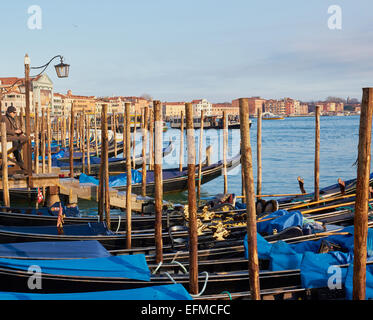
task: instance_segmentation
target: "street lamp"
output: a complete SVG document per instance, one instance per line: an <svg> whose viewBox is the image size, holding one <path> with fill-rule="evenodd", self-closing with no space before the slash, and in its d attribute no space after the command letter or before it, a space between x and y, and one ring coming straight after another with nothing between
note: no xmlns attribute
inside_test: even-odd
<svg viewBox="0 0 373 320"><path fill-rule="evenodd" d="M40 73L34 77L36 77L42 74L48 67L53 60L60 57L60 63L55 66L56 73L59 78L64 78L68 77L70 65L63 63L63 58L61 55L57 55L50 59L46 64L39 67L30 67L30 59L27 53L24 58L25 72L25 88L26 106L25 110L26 120L26 133L27 141L25 163L27 171L28 176L28 180L29 186L31 185L32 167L32 157L31 140L30 133L31 135L30 122L30 69L42 69Z"/></svg>
<svg viewBox="0 0 373 320"><path fill-rule="evenodd" d="M60 78L64 78L68 77L69 73L69 69L70 65L68 64L63 63L63 59L61 56L61 60L60 63L54 66L58 77Z"/></svg>

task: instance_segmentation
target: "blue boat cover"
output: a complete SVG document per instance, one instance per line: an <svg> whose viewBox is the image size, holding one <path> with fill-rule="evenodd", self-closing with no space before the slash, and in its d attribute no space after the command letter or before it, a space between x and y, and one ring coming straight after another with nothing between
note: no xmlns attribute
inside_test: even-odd
<svg viewBox="0 0 373 320"><path fill-rule="evenodd" d="M260 221L257 222L257 232L262 233L272 234L275 229L279 233L289 227L298 226L302 229L303 223L303 214L299 211L289 212L282 209L271 213L264 218L262 222Z"/></svg>
<svg viewBox="0 0 373 320"><path fill-rule="evenodd" d="M366 300L373 299L373 265L369 263L366 267ZM345 283L346 299L351 300L352 300L353 296L353 264L351 263L347 269Z"/></svg>
<svg viewBox="0 0 373 320"><path fill-rule="evenodd" d="M105 222L92 222L85 224L78 224L64 225L63 229L64 235L69 236L86 236L109 235L114 235L114 233L108 229ZM10 232L25 233L37 234L48 235L59 235L59 231L56 226L0 226L0 231Z"/></svg>
<svg viewBox="0 0 373 320"><path fill-rule="evenodd" d="M170 285L166 285L124 290L106 291L75 293L51 294L26 293L6 292L0 292L0 300L192 300L192 298L185 288L180 284L172 284Z"/></svg>
<svg viewBox="0 0 373 320"><path fill-rule="evenodd" d="M127 184L127 173L117 175L109 177L109 187L119 187L126 186ZM79 178L79 182L82 183L92 183L98 186L99 184L99 180L92 176L89 176L85 174L81 174ZM131 176L132 184L139 183L143 182L142 181L142 174L139 170L131 169Z"/></svg>
<svg viewBox="0 0 373 320"><path fill-rule="evenodd" d="M107 257L112 255L97 241L93 240L91 241L68 241L46 242L36 242L16 243L0 244L0 257L15 258L19 257L26 258L45 258L49 259L56 258L64 259L73 258L92 258Z"/></svg>
<svg viewBox="0 0 373 320"><path fill-rule="evenodd" d="M1 267L28 271L30 266L37 266L41 268L42 274L62 275L67 276L90 277L119 278L124 278L145 281L150 281L150 272L144 254L137 254L135 255L126 255L105 257L99 258L51 260L35 260L29 259L25 260L0 258L0 267Z"/></svg>
<svg viewBox="0 0 373 320"><path fill-rule="evenodd" d="M288 270L295 270L300 269L302 287L310 289L328 287L341 288L345 286L347 299L352 299L353 277L353 259L354 227L350 226L340 230L340 233L349 233L347 234L338 234L330 236L317 240L304 241L299 243L289 244L283 241L278 241L274 243L267 242L261 235L257 234L257 240L258 258L261 259L269 260L269 270L273 271ZM373 299L373 264L367 264L366 289L366 299ZM328 241L340 245L344 251L333 251L326 253L318 253L322 241ZM245 256L247 259L248 255L247 234L244 240ZM373 261L373 255L368 251L367 261ZM373 230L368 228L368 238L373 237ZM347 267L341 267L341 265L350 265Z"/></svg>
<svg viewBox="0 0 373 320"><path fill-rule="evenodd" d="M312 254L318 257L322 255L317 253L323 240L329 241L341 245L347 253L337 251L328 253L333 261L337 261L340 263L348 263L352 257L351 252L353 252L353 227L346 227L340 231L343 232L348 232L348 235L336 235L330 236L317 240L305 241L293 244L289 244L281 240L274 243L269 243L259 234L257 234L257 244L258 256L260 259L269 260L269 270L274 271L300 269L306 273L308 267L312 268L312 265L308 264L307 260ZM245 257L248 258L247 234L244 239ZM320 262L315 263L316 268L319 266Z"/></svg>

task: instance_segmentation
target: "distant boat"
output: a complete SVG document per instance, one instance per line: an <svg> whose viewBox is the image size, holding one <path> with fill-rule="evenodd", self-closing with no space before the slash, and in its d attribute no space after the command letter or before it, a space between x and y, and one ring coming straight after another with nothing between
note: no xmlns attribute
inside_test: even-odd
<svg viewBox="0 0 373 320"><path fill-rule="evenodd" d="M262 119L265 120L284 120L284 117L279 115L275 115L275 114L268 112L266 112L262 114Z"/></svg>

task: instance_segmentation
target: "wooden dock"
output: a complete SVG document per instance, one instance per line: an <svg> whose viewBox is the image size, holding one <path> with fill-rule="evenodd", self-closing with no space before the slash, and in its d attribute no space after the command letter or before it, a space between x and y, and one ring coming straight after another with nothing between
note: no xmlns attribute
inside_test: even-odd
<svg viewBox="0 0 373 320"><path fill-rule="evenodd" d="M98 198L99 186L92 183L80 183L79 180L70 178L60 178L59 180L60 194L67 195L71 197L70 202L75 203L80 199L94 201L98 202ZM137 212L146 213L154 211L154 202L152 198L148 197L144 197L132 194L131 200L132 210ZM126 209L126 192L110 188L109 190L110 206L122 209Z"/></svg>

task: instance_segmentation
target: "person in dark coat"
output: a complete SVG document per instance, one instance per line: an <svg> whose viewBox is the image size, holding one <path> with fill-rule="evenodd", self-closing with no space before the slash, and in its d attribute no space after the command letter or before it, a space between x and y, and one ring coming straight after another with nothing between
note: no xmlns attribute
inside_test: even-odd
<svg viewBox="0 0 373 320"><path fill-rule="evenodd" d="M6 126L7 137L7 141L12 141L13 145L13 148L16 148L13 153L19 166L23 169L25 169L21 154L21 147L27 142L27 138L23 132L20 128L16 118L17 112L16 108L13 106L8 107L5 115L1 119L2 122L5 122Z"/></svg>

